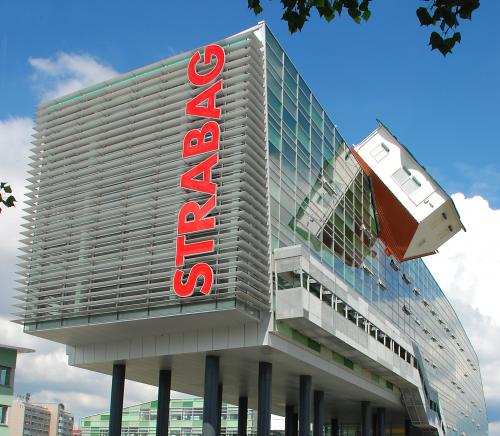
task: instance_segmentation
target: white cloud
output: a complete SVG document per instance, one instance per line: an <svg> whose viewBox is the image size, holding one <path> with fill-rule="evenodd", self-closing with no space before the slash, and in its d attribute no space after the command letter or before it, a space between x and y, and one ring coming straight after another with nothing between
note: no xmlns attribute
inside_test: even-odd
<svg viewBox="0 0 500 436"><path fill-rule="evenodd" d="M0 227L0 239L2 242L0 251L4 253L7 249L9 254L14 252L18 245L19 231L21 212L24 206L28 159L32 132L33 122L30 118L12 118L5 120L0 120L0 181L5 182L10 184L13 190L13 194L17 200L15 208L3 208L0 217L2 224Z"/></svg>
<svg viewBox="0 0 500 436"><path fill-rule="evenodd" d="M484 198L477 196L466 198L462 193L452 195L467 232L460 232L442 247L439 254L424 259L426 263L438 282L445 291L450 299L457 300L470 305L494 320L500 320L500 294L498 290L498 281L496 273L500 264L500 230L500 210L492 209Z"/></svg>
<svg viewBox="0 0 500 436"><path fill-rule="evenodd" d="M109 399L101 395L84 393L80 391L65 391L41 390L30 396L30 401L34 403L63 403L67 411L74 414L77 425L79 428L79 424L78 422L82 415L75 414L75 411L86 410L92 410L91 414L100 413L97 411L105 411L109 409ZM90 415L84 414L85 417Z"/></svg>
<svg viewBox="0 0 500 436"><path fill-rule="evenodd" d="M452 303L475 349L481 364L481 372L490 421L500 420L500 352L498 345L500 338L500 297L496 273L500 264L500 252L498 248L500 241L500 210L491 208L487 201L479 196L468 198L460 193L452 195L467 231L459 233L441 248L439 254L425 258L425 262ZM500 434L500 423L490 424L490 428L497 428L489 434Z"/></svg>
<svg viewBox="0 0 500 436"><path fill-rule="evenodd" d="M500 436L500 421L495 421L497 422L491 422L489 425L489 436Z"/></svg>
<svg viewBox="0 0 500 436"><path fill-rule="evenodd" d="M0 215L0 294L4 303L0 305L0 315L5 315L13 311L11 297L16 284L15 280L17 247L20 236L22 211L25 206L25 200L28 157L29 153L33 122L30 118L10 118L5 120L0 120L0 181L10 184L17 201L15 207L7 208L2 207Z"/></svg>
<svg viewBox="0 0 500 436"><path fill-rule="evenodd" d="M98 62L95 58L87 54L60 53L54 57L48 58L29 58L30 65L34 68L33 80L36 86L40 91L43 100L48 100L62 96L96 83L104 81L118 74L115 69Z"/></svg>

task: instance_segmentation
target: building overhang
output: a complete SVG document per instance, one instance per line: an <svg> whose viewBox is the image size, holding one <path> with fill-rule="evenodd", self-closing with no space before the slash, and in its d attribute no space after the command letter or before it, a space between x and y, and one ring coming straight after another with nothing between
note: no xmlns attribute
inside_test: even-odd
<svg viewBox="0 0 500 436"><path fill-rule="evenodd" d="M120 361L126 364L126 379L153 385L158 385L158 371L165 368L172 369L172 390L198 396L203 396L205 358L207 354L220 356L220 379L223 389L223 401L232 404L238 404L238 397L248 396L250 409L258 409L258 374L259 362L264 361L273 364L271 409L274 414L283 416L287 404L298 404L300 375L313 375L313 389L325 391L325 418L341 417L349 421L355 422L360 419L361 401L370 401L373 407L384 407L392 421L403 424L405 413L398 389L390 390L342 365L327 361L320 356L275 333L268 334L267 345L255 343L249 347L254 326L247 324L243 333L248 338L243 338L239 348L226 348L224 329L218 329L219 334L212 335L214 349L203 352L193 351L196 343L192 338L199 335L194 332L185 332L179 336L179 342L170 335L168 356L162 353L163 346L156 340L156 347L145 347L146 342L155 343L155 337L144 338L142 348L133 347L136 354L131 354L122 347L117 347L116 360L108 359L99 352L100 347L78 346L70 350L70 361L75 366L110 375L112 374L113 364ZM226 340L232 341L231 333ZM202 344L198 341L196 347Z"/></svg>
<svg viewBox="0 0 500 436"><path fill-rule="evenodd" d="M386 247L387 254L392 255L400 262L429 255L436 253L439 247L461 230L465 229L451 197L447 194L410 152L381 122L379 127L360 143L351 149L352 153L365 173L370 178L379 225L380 237Z"/></svg>
<svg viewBox="0 0 500 436"><path fill-rule="evenodd" d="M194 324L200 328L209 328L222 325L228 326L239 325L249 322L257 322L260 318L260 311L236 298L209 300L193 305L175 305L161 308L157 308L153 311L145 309L128 312L118 312L110 313L97 317L89 317L70 318L58 321L50 321L46 324L42 323L35 325L25 324L25 332L46 339L63 344L80 345L100 343L111 341L118 342L123 340L150 335L160 335L165 333L180 332L190 330Z"/></svg>
<svg viewBox="0 0 500 436"><path fill-rule="evenodd" d="M18 354L23 353L31 353L35 352L35 350L27 348L14 346L2 344L0 344L0 348L6 349L9 350L15 350Z"/></svg>

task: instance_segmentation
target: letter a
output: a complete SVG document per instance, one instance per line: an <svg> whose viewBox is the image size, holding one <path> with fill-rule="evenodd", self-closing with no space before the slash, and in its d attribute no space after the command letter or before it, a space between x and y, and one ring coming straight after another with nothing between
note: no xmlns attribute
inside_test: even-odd
<svg viewBox="0 0 500 436"><path fill-rule="evenodd" d="M211 181L211 173L212 167L218 163L218 154L215 153L196 165L181 175L181 187L185 189L201 192L212 195L216 195L216 184Z"/></svg>
<svg viewBox="0 0 500 436"><path fill-rule="evenodd" d="M219 146L220 131L219 124L214 121L208 121L199 129L191 129L185 136L183 143L183 157L186 158L195 155L218 150Z"/></svg>

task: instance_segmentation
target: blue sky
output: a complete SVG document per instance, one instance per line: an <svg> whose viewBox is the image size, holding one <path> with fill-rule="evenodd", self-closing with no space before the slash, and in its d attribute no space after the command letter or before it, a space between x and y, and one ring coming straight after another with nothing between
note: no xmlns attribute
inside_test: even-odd
<svg viewBox="0 0 500 436"><path fill-rule="evenodd" d="M263 19L267 21L304 77L350 143L360 141L375 125L375 117L383 120L414 153L448 190L482 194L494 206L500 206L500 163L500 144L494 132L498 116L500 64L500 26L496 25L496 18L500 13L500 1L484 1L471 22L462 26L463 43L446 59L426 46L430 29L420 28L415 13L420 1L374 0L372 17L367 24L357 25L346 16L330 24L324 23L314 16L301 33L289 35L286 25L281 19L278 1L263 0L264 13L257 17L247 10L245 1L151 2L147 9L136 2L90 1L30 1L0 2L0 118L11 116L31 116L39 97L32 81L33 71L27 59L31 57L50 57L60 52L90 54L103 63L124 72L234 33Z"/></svg>
<svg viewBox="0 0 500 436"><path fill-rule="evenodd" d="M0 175L13 183L17 173L23 174L30 127L38 103L48 91L69 85L128 71L238 32L265 19L315 94L350 144L357 143L374 129L378 117L390 127L449 193L463 192L466 197L454 197L468 231L454 238L455 242L428 262L430 268L461 314L481 361L490 420L497 423L490 434L500 435L500 351L492 347L500 339L500 297L497 280L492 273L499 265L500 225L500 142L494 132L500 115L500 28L496 21L500 14L500 0L484 1L471 22L461 25L463 41L447 59L426 46L431 29L420 28L414 11L423 1L374 0L370 22L357 26L347 15L328 24L313 16L302 32L290 36L281 16L278 0L262 0L265 12L257 17L247 9L245 0L173 2L150 0L147 9L138 2L84 0L18 1L0 0ZM0 305L0 331L15 342L38 349L35 356L23 358L18 374L20 392L29 391L44 399L64 400L77 415L106 409L109 379L67 367L63 348L25 338L8 321L9 305ZM0 294L8 299L12 296L17 237L8 220L19 226L19 216L8 210L0 227ZM154 391L131 385L127 398L129 402L150 400ZM57 75L46 73L57 68ZM14 187L23 184L21 177Z"/></svg>

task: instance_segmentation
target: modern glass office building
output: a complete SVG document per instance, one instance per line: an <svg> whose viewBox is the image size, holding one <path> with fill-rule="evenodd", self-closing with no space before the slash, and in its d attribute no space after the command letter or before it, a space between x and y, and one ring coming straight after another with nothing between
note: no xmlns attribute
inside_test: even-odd
<svg viewBox="0 0 500 436"><path fill-rule="evenodd" d="M181 436L202 435L203 399L199 398L191 399L173 399L170 403L170 423L169 436ZM122 434L133 436L145 436L156 435L156 422L158 405L158 401L152 401L123 408ZM81 418L79 427L82 436L106 436L109 432L109 412ZM221 421L221 435L228 436L237 435L238 427L238 407L223 403ZM254 430L253 410L248 410L248 434L255 434Z"/></svg>
<svg viewBox="0 0 500 436"><path fill-rule="evenodd" d="M478 359L453 309L420 258L433 252L463 227L451 199L389 130L381 123L362 143L350 148L266 25L262 24L190 53L182 54L39 106L31 167L29 215L25 224L20 316L26 332L66 344L71 365L113 375L110 434L119 435L124 378L159 385L159 427L163 433L168 426L167 399L170 388L204 397L203 434L216 434L221 400L240 405L240 423L248 407L257 409L257 433L269 435L270 412L286 416L286 434L308 435L312 422L314 435L352 431L363 434L488 434Z"/></svg>

